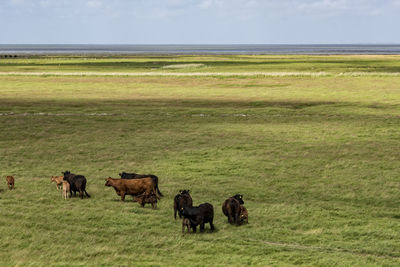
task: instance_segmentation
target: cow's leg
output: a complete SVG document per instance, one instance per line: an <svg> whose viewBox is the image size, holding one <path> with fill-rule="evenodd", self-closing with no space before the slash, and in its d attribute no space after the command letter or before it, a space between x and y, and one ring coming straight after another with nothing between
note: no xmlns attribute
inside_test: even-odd
<svg viewBox="0 0 400 267"><path fill-rule="evenodd" d="M210 223L210 227L212 231L215 229L213 224L212 220L208 223Z"/></svg>
<svg viewBox="0 0 400 267"><path fill-rule="evenodd" d="M82 200L84 196L84 193L81 189L79 192L79 195Z"/></svg>
<svg viewBox="0 0 400 267"><path fill-rule="evenodd" d="M233 222L233 218L231 212L231 210L229 210L228 213L228 221L231 225Z"/></svg>
<svg viewBox="0 0 400 267"><path fill-rule="evenodd" d="M192 227L194 233L195 232L197 231L197 226L191 224L191 229Z"/></svg>
<svg viewBox="0 0 400 267"><path fill-rule="evenodd" d="M204 232L204 228L205 226L204 222L201 222L200 225L200 232Z"/></svg>
<svg viewBox="0 0 400 267"><path fill-rule="evenodd" d="M176 221L177 208L175 202L174 203L174 217Z"/></svg>
<svg viewBox="0 0 400 267"><path fill-rule="evenodd" d="M236 225L240 225L240 210L236 210L238 211L235 211L235 223Z"/></svg>
<svg viewBox="0 0 400 267"><path fill-rule="evenodd" d="M121 196L121 200L124 201L125 201L125 192L123 191L120 192Z"/></svg>

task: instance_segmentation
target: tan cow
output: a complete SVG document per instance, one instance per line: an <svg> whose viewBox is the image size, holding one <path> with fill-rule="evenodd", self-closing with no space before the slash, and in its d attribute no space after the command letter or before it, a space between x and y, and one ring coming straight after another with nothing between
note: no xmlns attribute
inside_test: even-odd
<svg viewBox="0 0 400 267"><path fill-rule="evenodd" d="M190 233L191 223L190 225L190 220L187 218L183 218L182 225L182 234L183 236L185 232L185 228L187 228L187 233Z"/></svg>
<svg viewBox="0 0 400 267"><path fill-rule="evenodd" d="M6 180L8 185L8 187L10 190L14 189L15 182L15 178L12 176L6 176Z"/></svg>
<svg viewBox="0 0 400 267"><path fill-rule="evenodd" d="M58 190L62 189L63 180L63 176L51 176L51 182L55 182L56 184L57 191Z"/></svg>
<svg viewBox="0 0 400 267"><path fill-rule="evenodd" d="M64 199L65 199L69 198L70 188L70 183L69 185L68 181L62 181L63 195Z"/></svg>

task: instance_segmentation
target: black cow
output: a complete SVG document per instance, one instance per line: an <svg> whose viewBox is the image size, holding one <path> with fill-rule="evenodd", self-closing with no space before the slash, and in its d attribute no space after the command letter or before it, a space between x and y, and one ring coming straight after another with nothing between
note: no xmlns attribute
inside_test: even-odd
<svg viewBox="0 0 400 267"><path fill-rule="evenodd" d="M64 174L63 180L67 180L70 185L70 194L72 197L72 192L74 192L74 196L76 196L76 191L80 192L79 193L80 198L83 199L85 193L87 197L91 197L90 196L86 191L86 181L87 183L85 176L81 175L76 175L72 173L69 171L62 172L63 176Z"/></svg>
<svg viewBox="0 0 400 267"><path fill-rule="evenodd" d="M174 197L174 217L176 220L176 214L178 211L179 218L182 218L182 207L183 209L186 205L187 206L191 207L193 203L192 199L189 193L191 191L187 190L180 190L178 194Z"/></svg>
<svg viewBox="0 0 400 267"><path fill-rule="evenodd" d="M122 179L139 179L148 177L152 178L153 181L157 191L157 194L161 197L163 197L163 195L160 191L158 185L158 177L154 175L150 174L141 174L131 173L121 172L123 173L119 173L119 175L121 178Z"/></svg>
<svg viewBox="0 0 400 267"><path fill-rule="evenodd" d="M241 207L244 203L243 199L243 195L237 194L225 200L223 204L222 205L222 210L224 214L224 215L228 217L228 222L232 224L235 223L236 225L240 225L241 223L240 217L241 213Z"/></svg>
<svg viewBox="0 0 400 267"><path fill-rule="evenodd" d="M204 227L205 223L209 223L212 231L215 229L213 224L213 220L214 214L213 207L212 205L208 203L203 203L205 204L201 204L198 206L191 206L193 207L186 206L182 209L182 213L183 217L189 219L190 221L190 225L193 230L193 232L196 232L196 229L197 225L200 225L200 232L204 232Z"/></svg>

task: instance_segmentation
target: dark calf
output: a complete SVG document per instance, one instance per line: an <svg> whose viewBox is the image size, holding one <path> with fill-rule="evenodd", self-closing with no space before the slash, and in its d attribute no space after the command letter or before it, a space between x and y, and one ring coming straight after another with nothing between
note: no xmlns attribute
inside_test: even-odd
<svg viewBox="0 0 400 267"><path fill-rule="evenodd" d="M137 201L143 208L145 205L146 204L151 204L153 209L155 209L157 206L157 196L155 194L145 195L147 194L143 194L138 196L133 196L134 200Z"/></svg>
<svg viewBox="0 0 400 267"><path fill-rule="evenodd" d="M179 218L182 218L182 207L183 209L186 205L187 206L191 207L193 202L192 203L192 199L189 193L191 191L187 190L180 190L180 193L175 196L174 199L174 217L176 220L176 214L178 211Z"/></svg>
<svg viewBox="0 0 400 267"><path fill-rule="evenodd" d="M215 229L213 224L213 220L214 214L213 207L212 205L208 203L203 203L205 204L200 204L198 207L194 206L192 207L186 206L182 209L182 213L183 217L189 219L190 223L190 226L193 230L193 232L196 232L196 229L197 225L200 225L200 232L204 232L204 229L205 223L209 223L212 231Z"/></svg>

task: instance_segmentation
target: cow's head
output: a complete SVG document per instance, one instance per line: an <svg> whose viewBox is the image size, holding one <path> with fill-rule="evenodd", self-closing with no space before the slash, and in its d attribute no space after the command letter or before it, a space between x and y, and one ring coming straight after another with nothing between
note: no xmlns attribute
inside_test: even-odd
<svg viewBox="0 0 400 267"><path fill-rule="evenodd" d="M66 179L70 178L70 173L71 175L70 171L64 171L66 172L62 172L63 175L63 177L64 175L63 180L68 180Z"/></svg>
<svg viewBox="0 0 400 267"><path fill-rule="evenodd" d="M239 194L237 194L232 197L233 198L239 201L239 202L242 206L244 203L243 199L243 195Z"/></svg>
<svg viewBox="0 0 400 267"><path fill-rule="evenodd" d="M105 182L105 186L112 186L112 182L113 178L109 177L110 178L105 178L106 184Z"/></svg>
<svg viewBox="0 0 400 267"><path fill-rule="evenodd" d="M185 194L189 194L190 190L181 190L179 191L181 195Z"/></svg>
<svg viewBox="0 0 400 267"><path fill-rule="evenodd" d="M125 172L123 172L118 174L120 175L118 176L123 177L125 174Z"/></svg>

